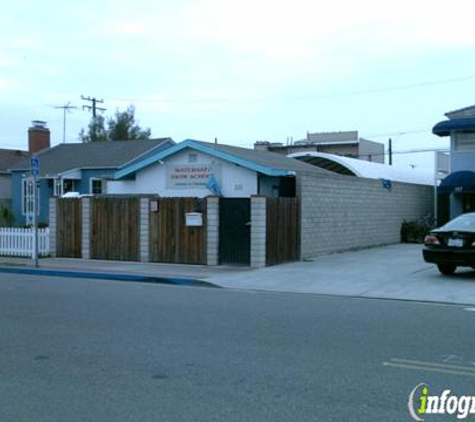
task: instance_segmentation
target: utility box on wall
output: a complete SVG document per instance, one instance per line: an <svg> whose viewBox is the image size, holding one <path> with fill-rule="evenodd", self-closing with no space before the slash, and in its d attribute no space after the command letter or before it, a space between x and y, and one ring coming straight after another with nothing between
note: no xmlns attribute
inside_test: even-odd
<svg viewBox="0 0 475 422"><path fill-rule="evenodd" d="M196 212L188 212L190 213L185 213L186 225L186 226L197 227L202 227L203 225L203 220L202 213Z"/></svg>

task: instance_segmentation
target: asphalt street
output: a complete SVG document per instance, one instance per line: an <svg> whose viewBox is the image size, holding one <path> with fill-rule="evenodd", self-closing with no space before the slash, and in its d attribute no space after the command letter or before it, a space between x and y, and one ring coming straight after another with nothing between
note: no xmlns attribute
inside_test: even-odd
<svg viewBox="0 0 475 422"><path fill-rule="evenodd" d="M39 277L23 275L0 274L0 421L64 422L71 421L180 421L410 421L407 405L409 392L420 382L427 383L433 392L449 388L456 394L475 395L475 312L461 306L387 300L280 293L253 292L199 287L183 287L113 281Z"/></svg>

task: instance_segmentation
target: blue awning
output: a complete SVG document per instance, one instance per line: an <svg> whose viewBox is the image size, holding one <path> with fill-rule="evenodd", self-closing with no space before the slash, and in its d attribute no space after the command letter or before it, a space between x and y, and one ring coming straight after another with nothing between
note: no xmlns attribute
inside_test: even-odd
<svg viewBox="0 0 475 422"><path fill-rule="evenodd" d="M471 117L469 118L459 118L440 122L434 126L432 130L433 134L440 136L449 136L451 131L455 130L462 131L475 131L475 118Z"/></svg>
<svg viewBox="0 0 475 422"><path fill-rule="evenodd" d="M450 174L443 179L441 183L438 187L438 193L450 193L454 192L461 193L475 193L475 172L469 171L458 171Z"/></svg>

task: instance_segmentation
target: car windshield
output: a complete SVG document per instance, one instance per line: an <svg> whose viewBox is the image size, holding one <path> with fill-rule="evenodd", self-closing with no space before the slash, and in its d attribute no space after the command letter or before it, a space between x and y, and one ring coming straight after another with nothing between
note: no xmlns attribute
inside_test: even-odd
<svg viewBox="0 0 475 422"><path fill-rule="evenodd" d="M468 230L475 231L475 213L469 214L464 214L460 216L449 222L440 228L442 230L451 230L449 231L456 230L461 231Z"/></svg>

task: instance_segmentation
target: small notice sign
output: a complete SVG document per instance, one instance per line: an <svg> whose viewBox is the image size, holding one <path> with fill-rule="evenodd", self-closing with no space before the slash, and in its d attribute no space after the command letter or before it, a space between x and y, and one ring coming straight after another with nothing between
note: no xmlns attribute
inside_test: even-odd
<svg viewBox="0 0 475 422"><path fill-rule="evenodd" d="M39 158L35 156L32 156L30 160L30 171L33 176L38 176L39 172Z"/></svg>

